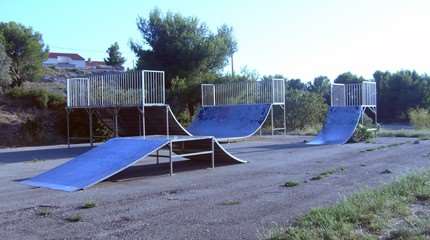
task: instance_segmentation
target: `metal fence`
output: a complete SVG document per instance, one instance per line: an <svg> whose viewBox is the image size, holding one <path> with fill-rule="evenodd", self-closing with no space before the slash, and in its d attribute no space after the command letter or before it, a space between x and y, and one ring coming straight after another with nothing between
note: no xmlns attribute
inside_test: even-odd
<svg viewBox="0 0 430 240"><path fill-rule="evenodd" d="M367 82L348 84L332 84L331 89L331 106L369 106L371 107L376 106L377 102L376 97L377 93L376 92L376 82L371 82L365 81Z"/></svg>
<svg viewBox="0 0 430 240"><path fill-rule="evenodd" d="M271 103L276 104L285 104L285 79L271 79L273 80L257 81L252 81L232 82L220 84L201 84L202 106L224 105L235 104Z"/></svg>
<svg viewBox="0 0 430 240"><path fill-rule="evenodd" d="M131 106L152 105L160 105L165 104L165 85L164 72L160 71L153 71L146 70L142 71L133 71L116 74L93 75L87 78L75 78L67 79L67 107L72 108L123 107Z"/></svg>

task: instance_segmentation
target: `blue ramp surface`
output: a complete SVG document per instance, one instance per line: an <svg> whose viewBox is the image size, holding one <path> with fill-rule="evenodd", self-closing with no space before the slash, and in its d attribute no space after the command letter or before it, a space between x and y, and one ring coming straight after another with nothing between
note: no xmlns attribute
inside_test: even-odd
<svg viewBox="0 0 430 240"><path fill-rule="evenodd" d="M241 138L249 137L259 130L265 121L271 108L271 104L244 104L242 105L225 105L201 107L199 112L187 130L193 135L198 136L213 136L220 139Z"/></svg>
<svg viewBox="0 0 430 240"><path fill-rule="evenodd" d="M166 137L154 138L130 137L132 138L115 138L108 141L104 144L99 146L55 168L44 173L24 181L22 183L37 187L43 187L66 191L75 191L86 188L99 182L117 173L138 161L146 157L153 152L167 144L169 141Z"/></svg>
<svg viewBox="0 0 430 240"><path fill-rule="evenodd" d="M330 107L323 127L319 134L311 141L307 144L317 145L324 144L345 144L353 135L359 122L362 112L361 107Z"/></svg>

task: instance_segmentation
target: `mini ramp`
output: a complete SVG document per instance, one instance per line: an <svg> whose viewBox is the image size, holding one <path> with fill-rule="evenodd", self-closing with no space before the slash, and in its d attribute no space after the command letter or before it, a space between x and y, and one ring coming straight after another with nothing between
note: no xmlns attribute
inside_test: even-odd
<svg viewBox="0 0 430 240"><path fill-rule="evenodd" d="M229 139L237 139L249 137L256 133L262 126L266 120L272 107L271 104L240 104L236 105L227 105L207 106L201 107L199 112L187 129L189 133L195 136L213 136L220 140Z"/></svg>
<svg viewBox="0 0 430 240"><path fill-rule="evenodd" d="M148 137L136 137L114 138L63 164L53 169L24 181L21 183L36 187L42 187L71 192L87 188L104 180L125 169L156 152L167 145L175 143L179 143L180 147L176 149L171 149L178 155L175 157L185 157L194 160L202 160L206 159L213 154L212 163L212 167L214 167L214 162L221 163L241 163L245 162L229 154L216 140L211 137L173 136L168 137L164 136L152 136ZM171 174L173 167L171 161Z"/></svg>
<svg viewBox="0 0 430 240"><path fill-rule="evenodd" d="M330 107L324 125L322 129L316 137L311 141L307 144L313 145L332 144L346 144L353 135L356 129L362 114L362 108L354 106L348 107Z"/></svg>

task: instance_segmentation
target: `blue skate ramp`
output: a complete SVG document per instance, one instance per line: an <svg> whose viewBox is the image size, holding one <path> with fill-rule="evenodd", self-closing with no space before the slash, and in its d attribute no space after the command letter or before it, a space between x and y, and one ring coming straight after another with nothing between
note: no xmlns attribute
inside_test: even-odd
<svg viewBox="0 0 430 240"><path fill-rule="evenodd" d="M361 117L362 111L361 107L330 107L324 125L322 129L316 137L311 141L307 144L315 145L328 144L345 144L353 135L355 131Z"/></svg>
<svg viewBox="0 0 430 240"><path fill-rule="evenodd" d="M99 146L57 167L44 173L24 181L21 183L37 187L44 187L58 190L69 191L75 191L87 188L121 171L166 145L170 141L165 137L149 138L135 137L128 138L115 138L108 141L104 144Z"/></svg>
<svg viewBox="0 0 430 240"><path fill-rule="evenodd" d="M226 139L243 138L251 136L261 128L269 113L271 108L271 104L243 104L241 105L225 105L201 107L199 112L195 117L193 121L187 130L194 136L213 136L219 139Z"/></svg>

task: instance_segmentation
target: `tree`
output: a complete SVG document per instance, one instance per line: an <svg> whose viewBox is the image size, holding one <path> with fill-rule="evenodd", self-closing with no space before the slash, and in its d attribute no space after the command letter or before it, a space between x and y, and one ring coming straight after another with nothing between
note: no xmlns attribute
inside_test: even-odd
<svg viewBox="0 0 430 240"><path fill-rule="evenodd" d="M290 79L286 81L286 87L287 91L290 90L298 90L305 91L306 89L306 84L304 83L299 79Z"/></svg>
<svg viewBox="0 0 430 240"><path fill-rule="evenodd" d="M426 75L420 75L414 71L401 71L394 73L378 71L374 73L374 78L378 85L378 107L379 117L384 120L393 121L406 121L408 116L408 111L412 108L426 108L430 107L430 78Z"/></svg>
<svg viewBox="0 0 430 240"><path fill-rule="evenodd" d="M10 65L11 61L9 57L6 54L4 46L0 43L0 90L9 86L11 82L11 79L9 73Z"/></svg>
<svg viewBox="0 0 430 240"><path fill-rule="evenodd" d="M288 130L304 129L308 127L315 128L322 124L325 117L328 106L324 101L321 95L306 91L292 89L286 92L285 105L287 121L287 126Z"/></svg>
<svg viewBox="0 0 430 240"><path fill-rule="evenodd" d="M331 103L329 102L330 98L330 89L331 85L330 80L328 77L324 76L319 76L314 79L313 82L308 85L308 90L311 92L317 93L324 97L327 103Z"/></svg>
<svg viewBox="0 0 430 240"><path fill-rule="evenodd" d="M15 22L9 22L5 23L3 21L0 25L0 42L4 45L6 53L11 60L11 64L9 73L12 80L11 85L12 87L17 86L21 86L24 81L36 81L40 79L43 73L43 67L42 63L47 56L48 49L44 47L44 45L41 34L32 30L32 28L24 26Z"/></svg>
<svg viewBox="0 0 430 240"><path fill-rule="evenodd" d="M361 76L359 77L355 75L350 72L346 72L339 75L334 81L336 83L360 83L364 81L366 80L362 77Z"/></svg>
<svg viewBox="0 0 430 240"><path fill-rule="evenodd" d="M110 66L117 67L122 67L125 61L125 58L124 58L119 50L119 46L117 42L116 42L110 46L106 51L106 52L108 55L108 57L104 59L105 64Z"/></svg>
<svg viewBox="0 0 430 240"><path fill-rule="evenodd" d="M148 18L138 18L137 25L143 39L141 42L131 42L131 48L135 53L138 58L137 65L137 69L153 69L166 71L166 86L169 90L173 84L177 86L170 92L170 97L176 95L177 100L177 104L187 104L189 114L193 114L195 105L199 102L199 85L204 77L210 74L216 74L225 67L228 62L228 57L236 51L237 47L237 43L233 40L231 28L224 25L220 27L216 33L211 32L205 24L200 22L197 18L191 17L185 17L179 14L174 14L168 11L164 16L157 8L150 13ZM172 91L176 89L182 89L182 93Z"/></svg>

